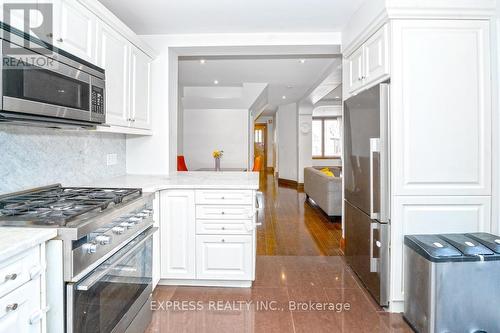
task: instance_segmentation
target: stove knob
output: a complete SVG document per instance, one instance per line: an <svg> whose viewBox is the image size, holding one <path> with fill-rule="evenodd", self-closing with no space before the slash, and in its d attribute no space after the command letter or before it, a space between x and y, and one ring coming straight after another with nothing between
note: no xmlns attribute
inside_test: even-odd
<svg viewBox="0 0 500 333"><path fill-rule="evenodd" d="M95 241L102 245L106 245L110 243L110 237L106 235L99 235L95 237Z"/></svg>
<svg viewBox="0 0 500 333"><path fill-rule="evenodd" d="M120 223L120 225L121 227L129 229L131 228L136 224L129 222L124 222Z"/></svg>
<svg viewBox="0 0 500 333"><path fill-rule="evenodd" d="M89 254L95 253L97 249L97 244L93 243L86 243L82 245L82 249Z"/></svg>
<svg viewBox="0 0 500 333"><path fill-rule="evenodd" d="M119 226L115 227L113 227L112 230L113 233L119 235L123 234L123 233L125 229L123 227Z"/></svg>

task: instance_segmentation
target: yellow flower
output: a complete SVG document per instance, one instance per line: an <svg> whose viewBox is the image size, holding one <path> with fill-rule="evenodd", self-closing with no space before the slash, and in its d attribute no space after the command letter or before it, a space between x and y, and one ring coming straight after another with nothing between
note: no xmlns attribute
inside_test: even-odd
<svg viewBox="0 0 500 333"><path fill-rule="evenodd" d="M223 155L223 150L214 150L212 154L214 158L221 158Z"/></svg>

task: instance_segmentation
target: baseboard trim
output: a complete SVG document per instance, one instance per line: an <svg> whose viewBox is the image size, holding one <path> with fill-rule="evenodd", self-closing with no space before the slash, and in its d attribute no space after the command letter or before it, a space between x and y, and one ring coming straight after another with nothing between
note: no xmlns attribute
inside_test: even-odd
<svg viewBox="0 0 500 333"><path fill-rule="evenodd" d="M243 280L239 281L235 280L203 280L181 279L161 279L157 285L166 285L187 286L191 286L214 287L221 287L242 288L251 288L253 281Z"/></svg>
<svg viewBox="0 0 500 333"><path fill-rule="evenodd" d="M298 184L298 182L296 181L282 178L278 178L278 185L286 186L288 187L297 188Z"/></svg>

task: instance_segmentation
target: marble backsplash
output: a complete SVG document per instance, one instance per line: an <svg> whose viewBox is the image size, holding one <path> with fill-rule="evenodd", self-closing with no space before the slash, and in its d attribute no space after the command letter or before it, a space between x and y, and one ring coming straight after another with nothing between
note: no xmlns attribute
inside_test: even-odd
<svg viewBox="0 0 500 333"><path fill-rule="evenodd" d="M122 175L126 173L126 144L125 135L82 130L64 130L0 124L0 194L57 183L67 186L74 185L83 185L101 179ZM117 154L117 163L111 166L107 166L107 154Z"/></svg>

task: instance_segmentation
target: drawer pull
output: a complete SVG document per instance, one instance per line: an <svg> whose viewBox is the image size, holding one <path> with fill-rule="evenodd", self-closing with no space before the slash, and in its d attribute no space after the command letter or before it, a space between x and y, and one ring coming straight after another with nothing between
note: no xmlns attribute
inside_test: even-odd
<svg viewBox="0 0 500 333"><path fill-rule="evenodd" d="M18 303L13 303L6 306L6 312L14 311L18 309L19 305Z"/></svg>
<svg viewBox="0 0 500 333"><path fill-rule="evenodd" d="M223 215L226 213L223 211L220 213Z"/></svg>
<svg viewBox="0 0 500 333"><path fill-rule="evenodd" d="M225 227L220 228L223 230L225 230Z"/></svg>
<svg viewBox="0 0 500 333"><path fill-rule="evenodd" d="M39 265L37 265L32 268L31 269L29 273L31 281L35 279L42 274L42 267Z"/></svg>
<svg viewBox="0 0 500 333"><path fill-rule="evenodd" d="M14 273L13 274L9 274L5 276L5 279L6 281L11 280L16 280L18 276L18 274Z"/></svg>
<svg viewBox="0 0 500 333"><path fill-rule="evenodd" d="M220 198L223 200L226 198L223 196Z"/></svg>
<svg viewBox="0 0 500 333"><path fill-rule="evenodd" d="M221 239L223 240L220 242L224 243L225 241L225 239Z"/></svg>
<svg viewBox="0 0 500 333"><path fill-rule="evenodd" d="M30 316L29 321L30 325L32 325L36 324L42 319L44 314L49 311L50 307L46 307L45 309L41 309L37 310Z"/></svg>

